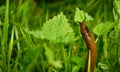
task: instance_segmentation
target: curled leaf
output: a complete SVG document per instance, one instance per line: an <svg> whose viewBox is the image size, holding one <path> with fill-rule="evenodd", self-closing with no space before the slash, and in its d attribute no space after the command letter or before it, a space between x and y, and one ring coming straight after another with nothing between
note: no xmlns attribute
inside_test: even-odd
<svg viewBox="0 0 120 72"><path fill-rule="evenodd" d="M84 20L87 21L93 20L93 18L87 13L82 10L81 10L78 8L76 8L76 10L74 20L76 22L83 22Z"/></svg>

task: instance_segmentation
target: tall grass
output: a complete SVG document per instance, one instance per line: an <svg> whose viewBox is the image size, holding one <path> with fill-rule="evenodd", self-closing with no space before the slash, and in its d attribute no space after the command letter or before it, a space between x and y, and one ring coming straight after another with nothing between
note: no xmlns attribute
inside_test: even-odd
<svg viewBox="0 0 120 72"><path fill-rule="evenodd" d="M9 68L10 64L9 66L10 57L7 57L7 55L6 53L8 49L7 47L8 39L8 33L9 19L9 0L7 0L6 3L5 15L4 22L5 20L3 27L3 36L1 41L2 55L2 59L3 71L7 72L9 69ZM8 65L6 64L7 60L7 58L8 58ZM11 51L10 49L9 54Z"/></svg>

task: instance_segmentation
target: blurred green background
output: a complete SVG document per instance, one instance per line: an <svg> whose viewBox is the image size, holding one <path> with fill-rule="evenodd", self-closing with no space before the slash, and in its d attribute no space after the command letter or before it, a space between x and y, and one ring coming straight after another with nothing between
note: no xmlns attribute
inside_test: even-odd
<svg viewBox="0 0 120 72"><path fill-rule="evenodd" d="M96 40L97 38L97 48L98 54L95 72L120 72L120 41L120 11L119 13L120 5L120 1L118 0L58 0L6 0L0 0L0 71L3 72L79 72L77 71L83 72L86 60L87 51L87 47L82 38L79 31L79 26L78 24L74 22L74 18L76 10L76 7L86 12L94 18L92 22L93 28L102 23L104 24L107 22L111 23L112 22L117 22L117 25L114 26L108 31L105 34L99 35L94 34L95 38ZM72 28L74 33L75 41L68 43L60 43L62 42L54 43L53 41L46 39L42 39L39 30L42 30L46 22L47 21L55 16L56 16L61 13L63 11L63 15L67 18L71 28ZM107 28L107 26L106 26L102 28L103 30ZM28 33L31 32L32 30L32 34Z"/></svg>

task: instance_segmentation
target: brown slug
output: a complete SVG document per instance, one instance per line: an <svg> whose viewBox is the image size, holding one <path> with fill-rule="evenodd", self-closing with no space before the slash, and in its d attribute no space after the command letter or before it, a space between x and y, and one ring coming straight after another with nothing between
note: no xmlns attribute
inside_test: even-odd
<svg viewBox="0 0 120 72"><path fill-rule="evenodd" d="M92 32L89 31L86 25L86 22L84 21L80 23L80 30L83 38L86 44L88 49L88 53L86 61L86 65L84 71L84 72L88 72L88 61L90 55L90 72L94 72L94 69L96 64L97 54L97 50L95 40Z"/></svg>

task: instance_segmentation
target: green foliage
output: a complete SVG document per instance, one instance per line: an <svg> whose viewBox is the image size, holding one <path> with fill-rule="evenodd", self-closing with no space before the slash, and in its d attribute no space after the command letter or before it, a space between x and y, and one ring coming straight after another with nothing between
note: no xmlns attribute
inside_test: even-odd
<svg viewBox="0 0 120 72"><path fill-rule="evenodd" d="M58 43L56 44L61 44L61 46L57 48L59 48L59 50L62 50L63 62L61 60L55 60L56 56L55 58L54 51L51 47L48 47L46 46L50 43L45 41L44 46L45 51L45 55L47 59L48 64L56 68L62 68L63 63L64 61L64 64L68 64L66 62L66 57L65 59L66 54L64 50L64 44L66 44L74 42L76 39L74 38L74 34L73 30L70 26L70 22L69 24L68 21L63 13L60 14L56 15L58 16L55 16L51 19L47 21L45 21L47 22L43 24L42 30L37 30L29 31L28 33L32 35L38 39L43 40L49 40L51 44L51 41L53 46L52 47L56 47L55 44ZM58 52L58 53L62 53L60 52L62 51ZM60 56L59 58L61 58Z"/></svg>
<svg viewBox="0 0 120 72"><path fill-rule="evenodd" d="M3 33L2 40L1 39L2 45L1 44L2 52L2 58L4 71L9 71L9 68L10 64L9 66L10 61L10 57L8 57L9 61L8 59L9 62L8 65L5 63L7 59L6 60L6 55L8 54L4 53L7 51L5 50L7 47L8 36L8 32L9 20L9 0L6 1L5 15L4 22L5 20L3 27L3 31L2 29ZM11 51L10 49L9 54ZM10 54L9 56L11 56ZM12 39L11 38L11 40L12 40ZM7 68L8 68L8 69L7 70Z"/></svg>
<svg viewBox="0 0 120 72"><path fill-rule="evenodd" d="M99 36L106 34L109 32L111 32L109 31L117 25L117 23L115 22L104 22L106 23L101 23L96 26L93 30L94 33Z"/></svg>
<svg viewBox="0 0 120 72"><path fill-rule="evenodd" d="M84 10L79 10L79 8L76 8L76 10L74 20L76 22L80 22L93 20L93 18L89 15L87 15L89 14L83 11Z"/></svg>
<svg viewBox="0 0 120 72"><path fill-rule="evenodd" d="M60 1L55 0L52 2L43 1L39 0L41 2L34 2L38 0L0 0L0 4L6 4L0 6L0 72L83 72L86 60L87 49L83 39L79 36L80 32L79 31L79 26L74 23L77 22L81 22L86 21L87 25L87 27L91 30L92 30L95 35L96 41L98 54L95 72L120 72L119 68L120 68L120 34L120 12L119 7L120 1L118 0L97 0L99 1L94 0L90 1L90 0L83 1L85 0L63 0L59 2Z"/></svg>
<svg viewBox="0 0 120 72"><path fill-rule="evenodd" d="M44 43L45 47L45 53L47 60L48 58L48 63L54 67L58 68L62 68L62 61L55 60L55 56L53 51L48 48L47 47Z"/></svg>
<svg viewBox="0 0 120 72"><path fill-rule="evenodd" d="M114 3L114 11L119 15L115 15L115 12L114 15L115 20L117 17L117 20L119 16L120 18L120 1L118 0L119 1L116 0L112 3Z"/></svg>
<svg viewBox="0 0 120 72"><path fill-rule="evenodd" d="M1 6L0 9L0 16L4 14L5 12L5 6Z"/></svg>
<svg viewBox="0 0 120 72"><path fill-rule="evenodd" d="M70 60L72 64L77 65L79 64L79 59L80 61L79 57L75 56L71 57L71 60Z"/></svg>
<svg viewBox="0 0 120 72"><path fill-rule="evenodd" d="M110 67L106 64L102 63L98 63L98 67L104 71L108 71Z"/></svg>
<svg viewBox="0 0 120 72"><path fill-rule="evenodd" d="M10 66L10 62L12 53L12 50L14 38L14 28L13 28L10 41L9 46L8 55L8 59L7 57L8 61L8 65L9 67ZM8 72L9 70L10 72L9 68L8 66Z"/></svg>
<svg viewBox="0 0 120 72"><path fill-rule="evenodd" d="M53 19L51 19L45 23L43 27L42 28L44 37L49 40L57 43L69 43L74 41L74 33L71 27L70 28L70 24L69 24L67 19L66 18L63 14L64 13L62 13L58 15L53 17Z"/></svg>
<svg viewBox="0 0 120 72"><path fill-rule="evenodd" d="M45 23L44 23L41 32L40 30L32 31L28 32L33 35L37 38L42 39L46 39L51 41L55 43L70 43L74 41L75 41L73 29L71 28L69 23L68 22L68 21L64 15L62 14L64 13L62 13L58 15L53 17L54 18L49 20Z"/></svg>
<svg viewBox="0 0 120 72"><path fill-rule="evenodd" d="M93 28L91 23L89 22L93 20L93 17L92 17L87 13L82 10L81 10L78 8L76 8L75 16L74 17L74 21L77 22L82 23L80 22L86 21L88 29L92 30L92 28Z"/></svg>
<svg viewBox="0 0 120 72"><path fill-rule="evenodd" d="M21 71L24 72L32 72L35 66L36 65L40 54L42 54L43 49L44 48L40 46L36 46L28 50L24 57L24 58L21 63L22 64Z"/></svg>
<svg viewBox="0 0 120 72"><path fill-rule="evenodd" d="M33 30L35 31L29 31L28 33L39 39L44 39L45 38L42 31L38 30Z"/></svg>

